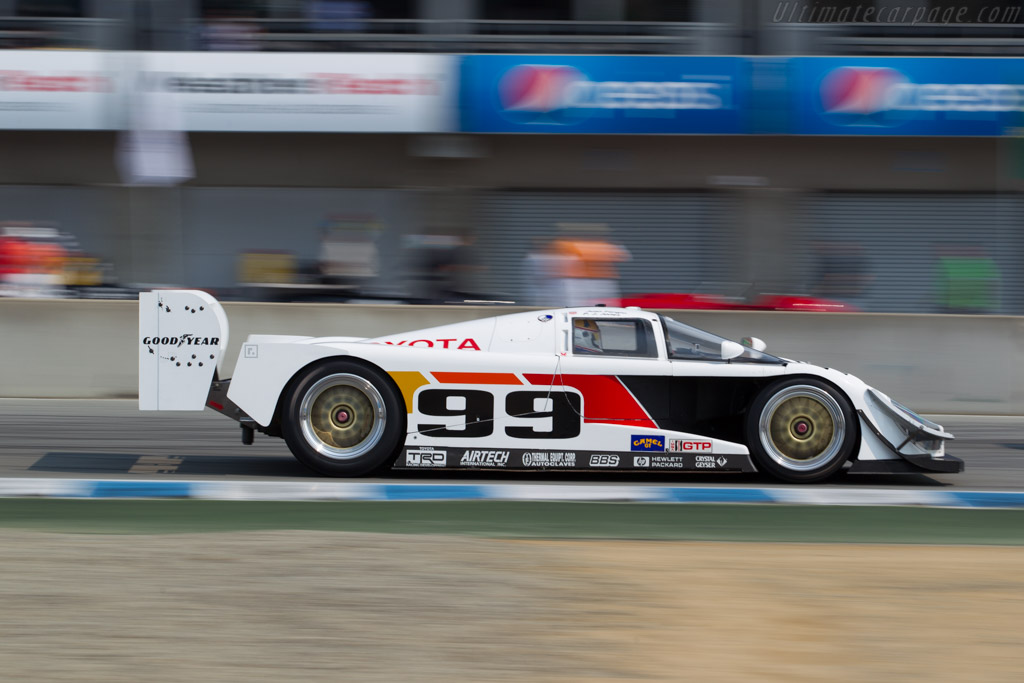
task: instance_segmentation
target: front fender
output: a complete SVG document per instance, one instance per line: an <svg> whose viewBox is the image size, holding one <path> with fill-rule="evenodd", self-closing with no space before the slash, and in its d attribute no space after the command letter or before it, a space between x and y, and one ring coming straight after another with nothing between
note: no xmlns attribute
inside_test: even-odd
<svg viewBox="0 0 1024 683"><path fill-rule="evenodd" d="M887 460L919 460L923 458L942 460L945 456L945 441L953 439L953 435L945 431L942 427L914 414L859 378L832 368L825 368L805 363L792 363L787 368L790 374L805 374L819 377L833 384L847 396L860 420L861 434L860 445L855 459L862 461Z"/></svg>

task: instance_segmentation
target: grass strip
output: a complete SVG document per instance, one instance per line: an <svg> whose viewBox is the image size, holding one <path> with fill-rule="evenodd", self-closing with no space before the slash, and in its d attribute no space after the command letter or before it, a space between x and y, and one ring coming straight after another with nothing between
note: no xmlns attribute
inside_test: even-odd
<svg viewBox="0 0 1024 683"><path fill-rule="evenodd" d="M1024 510L950 509L899 507L748 505L700 505L475 501L455 502L253 502L247 501L0 499L0 527L81 533L149 534L267 530L314 530L425 534L460 534L489 537L811 542L1024 545Z"/></svg>

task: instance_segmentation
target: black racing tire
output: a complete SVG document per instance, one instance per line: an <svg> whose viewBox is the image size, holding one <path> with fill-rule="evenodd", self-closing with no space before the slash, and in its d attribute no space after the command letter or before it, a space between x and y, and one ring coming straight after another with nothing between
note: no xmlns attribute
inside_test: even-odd
<svg viewBox="0 0 1024 683"><path fill-rule="evenodd" d="M379 369L350 360L337 359L321 364L296 377L286 394L282 412L282 434L290 450L299 461L320 474L337 477L354 477L366 475L388 463L403 443L407 418L403 398L391 379Z"/></svg>
<svg viewBox="0 0 1024 683"><path fill-rule="evenodd" d="M850 401L843 393L827 383L811 378L794 378L778 381L764 388L753 401L747 415L745 429L748 446L758 469L784 481L795 483L813 483L825 480L839 472L854 453L859 441L858 422Z"/></svg>

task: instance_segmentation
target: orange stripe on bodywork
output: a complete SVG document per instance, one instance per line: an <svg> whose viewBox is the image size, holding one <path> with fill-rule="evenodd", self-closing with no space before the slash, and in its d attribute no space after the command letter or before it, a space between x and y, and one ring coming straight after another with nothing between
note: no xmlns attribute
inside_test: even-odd
<svg viewBox="0 0 1024 683"><path fill-rule="evenodd" d="M432 372L431 374L441 383L465 384L516 385L520 385L524 383L514 374L510 373L485 373L463 372Z"/></svg>
<svg viewBox="0 0 1024 683"><path fill-rule="evenodd" d="M395 371L388 373L398 386L403 396L408 413L413 413L413 397L416 391L419 387L430 383L423 374L417 371Z"/></svg>

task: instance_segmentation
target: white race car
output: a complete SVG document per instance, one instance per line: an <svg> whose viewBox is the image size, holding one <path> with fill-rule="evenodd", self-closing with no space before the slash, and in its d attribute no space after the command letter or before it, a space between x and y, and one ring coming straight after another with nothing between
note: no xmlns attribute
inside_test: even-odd
<svg viewBox="0 0 1024 683"><path fill-rule="evenodd" d="M731 341L654 313L632 308L572 308L511 314L375 338L252 335L244 342L231 379L220 379L228 335L228 318L215 298L201 291L173 290L140 294L139 400L141 410L200 410L208 406L242 423L242 442L251 444L255 430L284 438L295 457L321 475L358 477L383 468L667 472L764 472L788 482L819 482L845 469L858 472L962 472L963 461L945 454L944 444L954 436L854 377L834 369L768 355L761 340Z"/></svg>

